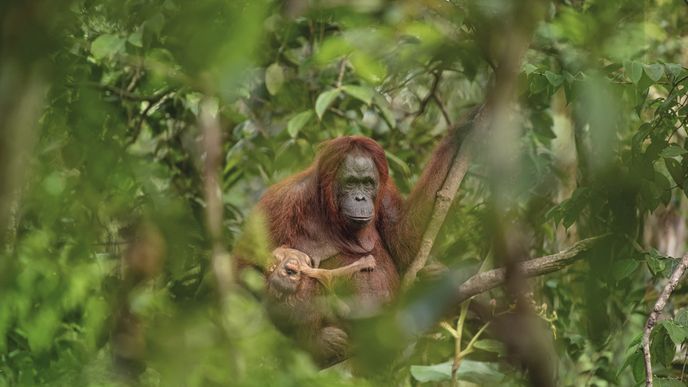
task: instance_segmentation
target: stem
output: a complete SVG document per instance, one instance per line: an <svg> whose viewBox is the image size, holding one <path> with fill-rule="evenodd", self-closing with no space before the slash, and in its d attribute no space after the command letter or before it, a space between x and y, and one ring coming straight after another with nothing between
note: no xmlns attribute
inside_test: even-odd
<svg viewBox="0 0 688 387"><path fill-rule="evenodd" d="M455 348L455 354L452 367L451 379L452 381L452 387L459 387L459 382L456 376L458 370L462 359L461 340L462 338L463 328L467 314L470 301L470 299L461 305L461 309L459 317L457 323L456 327Z"/></svg>
<svg viewBox="0 0 688 387"><path fill-rule="evenodd" d="M654 306L649 316L644 329L642 340L642 346L644 357L646 376L646 387L653 387L653 375L650 348L650 336L659 316L665 307L673 291L677 286L688 266L688 254L685 254L671 275Z"/></svg>

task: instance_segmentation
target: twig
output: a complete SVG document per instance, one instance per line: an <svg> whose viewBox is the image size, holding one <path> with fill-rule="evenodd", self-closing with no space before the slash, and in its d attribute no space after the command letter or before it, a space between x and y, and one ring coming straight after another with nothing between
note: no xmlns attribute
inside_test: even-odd
<svg viewBox="0 0 688 387"><path fill-rule="evenodd" d="M203 135L203 144L205 155L203 175L204 175L204 183L206 222L206 226L210 235L212 244L212 264L221 298L224 298L228 294L233 282L233 269L230 256L224 247L222 239L222 224L223 210L222 191L220 183L220 177L222 157L222 140L220 124L215 114L211 112L210 103L207 99L201 103L200 125Z"/></svg>
<svg viewBox="0 0 688 387"><path fill-rule="evenodd" d="M441 70L433 73L433 82L427 95L420 101L419 108L416 112L412 113L415 117L414 119L420 116L425 112L430 101L437 92L441 78L442 74Z"/></svg>
<svg viewBox="0 0 688 387"><path fill-rule="evenodd" d="M653 387L653 374L651 361L650 344L650 336L659 316L665 307L673 291L677 286L688 266L688 254L685 254L671 275L668 282L662 291L651 312L644 328L642 340L642 348L644 356L646 379L646 387Z"/></svg>
<svg viewBox="0 0 688 387"><path fill-rule="evenodd" d="M432 96L439 108L443 116L448 127L453 127L452 122L447 110L438 93L434 93Z"/></svg>
<svg viewBox="0 0 688 387"><path fill-rule="evenodd" d="M116 95L121 98L133 101L146 101L153 102L157 101L170 91L167 87L158 92L154 94L150 95L139 95L128 91L124 89L119 88L109 85L104 85L94 82L86 82L85 84L88 86L98 88L102 90L108 91Z"/></svg>
<svg viewBox="0 0 688 387"><path fill-rule="evenodd" d="M533 277L550 273L561 269L573 263L582 257L582 253L590 249L598 241L606 237L605 235L585 239L578 242L568 249L564 251L551 255L533 259L518 263L518 269L524 277ZM506 268L499 268L485 272L479 273L471 277L459 286L453 301L454 304L462 302L476 295L487 291L503 284L506 279Z"/></svg>
<svg viewBox="0 0 688 387"><path fill-rule="evenodd" d="M457 323L455 331L456 332L455 341L455 352L451 372L451 383L452 387L458 387L459 383L456 374L460 366L462 358L463 358L461 344L463 329L466 317L468 313L468 309L470 301L462 303L460 314Z"/></svg>
<svg viewBox="0 0 688 387"><path fill-rule="evenodd" d="M337 80L336 85L337 89L339 89L342 87L342 83L346 68L347 63L347 59L345 58L340 61L339 67L339 71Z"/></svg>
<svg viewBox="0 0 688 387"><path fill-rule="evenodd" d="M143 124L148 117L149 112L155 107L155 108L159 107L173 93L169 92L168 93L162 94L158 100L151 100L148 105L142 112L137 122L131 137L127 142L127 146L131 145L136 142L140 134Z"/></svg>

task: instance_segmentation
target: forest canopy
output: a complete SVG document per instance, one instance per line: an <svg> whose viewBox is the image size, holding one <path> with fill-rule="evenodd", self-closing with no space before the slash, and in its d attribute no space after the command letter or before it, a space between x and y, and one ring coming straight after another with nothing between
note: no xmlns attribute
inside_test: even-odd
<svg viewBox="0 0 688 387"><path fill-rule="evenodd" d="M685 272L688 205L688 3L677 0L488 0L282 0L33 0L2 0L0 8L0 386L57 385L111 386L490 385L635 385L682 386L688 384L688 289ZM324 370L269 318L265 305L266 283L260 270L236 270L236 249L253 252L256 266L268 266L272 248L263 226L250 215L265 189L311 165L324 141L349 134L370 137L383 147L392 181L407 196L442 137L474 117L478 117L464 139L434 209L421 249L395 300L375 315L350 315L346 323L352 350L350 359ZM335 287L326 302L346 303L350 289Z"/></svg>

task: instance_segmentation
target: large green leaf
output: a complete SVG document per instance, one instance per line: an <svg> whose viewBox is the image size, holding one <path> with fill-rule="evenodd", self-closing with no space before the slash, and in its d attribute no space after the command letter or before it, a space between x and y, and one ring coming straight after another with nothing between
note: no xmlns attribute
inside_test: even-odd
<svg viewBox="0 0 688 387"><path fill-rule="evenodd" d="M296 138L299 132L310 120L313 116L313 110L308 110L297 114L291 118L288 122L287 126L287 130L289 134L292 138Z"/></svg>
<svg viewBox="0 0 688 387"><path fill-rule="evenodd" d="M372 88L364 86L350 85L342 85L342 90L349 95L363 102L368 105L370 105L375 94L375 92Z"/></svg>
<svg viewBox="0 0 688 387"><path fill-rule="evenodd" d="M624 67L626 74L633 83L636 84L640 81L643 71L643 65L635 61L630 61L625 63L624 62Z"/></svg>
<svg viewBox="0 0 688 387"><path fill-rule="evenodd" d="M644 68L645 72L651 80L656 82L657 81L663 76L664 72L664 67L660 64L651 64L649 65L645 65Z"/></svg>
<svg viewBox="0 0 688 387"><path fill-rule="evenodd" d="M505 375L499 371L498 367L493 363L483 362L463 359L456 374L458 379L482 385L493 385L500 382L504 379ZM453 361L448 361L443 363L427 366L412 365L410 369L412 377L420 382L437 382L451 379L451 372Z"/></svg>
<svg viewBox="0 0 688 387"><path fill-rule="evenodd" d="M118 36L111 34L105 34L100 36L93 41L91 45L91 50L93 57L100 60L101 59L114 56L118 52L122 51L125 45L125 40Z"/></svg>
<svg viewBox="0 0 688 387"><path fill-rule="evenodd" d="M636 270L639 265L639 262L633 259L622 259L614 262L612 270L613 275L615 280L621 280L627 277Z"/></svg>
<svg viewBox="0 0 688 387"><path fill-rule="evenodd" d="M661 322L661 326L665 329L667 333L675 345L681 345L688 337L688 327L681 325L676 322L672 320L665 320Z"/></svg>
<svg viewBox="0 0 688 387"><path fill-rule="evenodd" d="M278 63L274 63L267 67L265 74L265 84L268 91L271 95L277 94L281 88L284 82L284 73L282 67Z"/></svg>
<svg viewBox="0 0 688 387"><path fill-rule="evenodd" d="M682 147L675 144L671 144L660 152L661 157L667 158L679 156L688 153L688 150L687 150Z"/></svg>

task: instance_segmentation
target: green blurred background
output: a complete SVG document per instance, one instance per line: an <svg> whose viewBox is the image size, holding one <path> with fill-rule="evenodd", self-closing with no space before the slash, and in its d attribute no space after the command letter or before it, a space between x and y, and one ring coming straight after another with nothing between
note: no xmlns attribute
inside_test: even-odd
<svg viewBox="0 0 688 387"><path fill-rule="evenodd" d="M493 81L493 67L512 29L527 21L518 18L521 1L247 0L33 0L3 0L0 7L0 386L51 385L236 386L385 385L449 384L455 344L451 329L458 317L426 322L446 298L454 279L424 286L380 319L358 323L357 346L366 364L359 373L340 366L322 371L267 319L261 300L262 280L253 273L243 279L251 290L236 290L220 305L211 269L211 242L204 225L203 158L199 113L201 101L221 125L223 158L221 186L224 209L223 238L230 251L249 212L266 187L312 163L319 142L342 134L365 134L384 146L394 181L407 194L429 155L449 125L483 100ZM516 117L508 135L494 134L474 161L432 251L433 260L463 278L493 264L495 207L499 208L498 222L519 225L530 256L536 257L563 250L582 238L611 233L613 237L566 270L530 280L532 308L552 344L559 385L632 385L645 379L638 342L646 316L678 257L685 253L688 173L685 123L688 119L688 5L680 0L568 0L526 3L542 14L518 75ZM652 340L656 385L685 385L688 287L678 287ZM528 385L527 375L488 328L457 372L462 385ZM502 313L510 313L510 299L499 289L478 298ZM470 312L463 327L464 346L486 322ZM491 163L495 150L506 149L510 173L497 176ZM124 276L125 265L133 266L139 277Z"/></svg>

